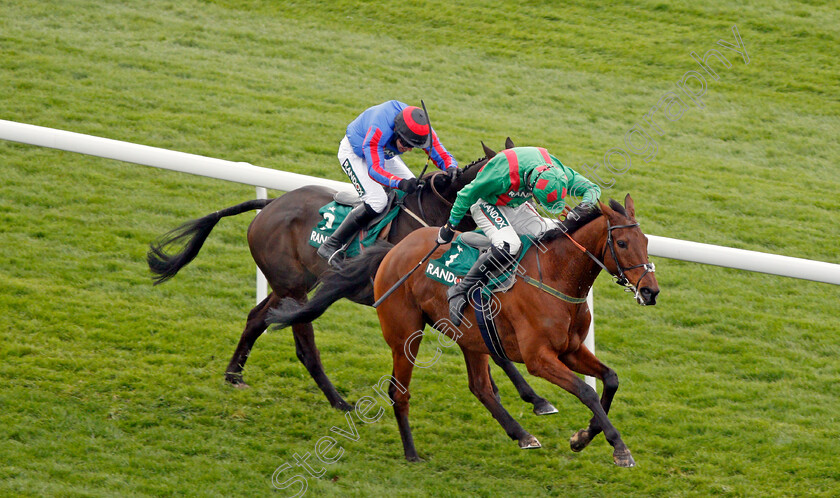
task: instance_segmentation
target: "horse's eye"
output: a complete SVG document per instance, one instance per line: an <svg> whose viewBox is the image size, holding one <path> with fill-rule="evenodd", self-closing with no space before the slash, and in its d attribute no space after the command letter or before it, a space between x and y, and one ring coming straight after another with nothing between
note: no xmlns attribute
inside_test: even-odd
<svg viewBox="0 0 840 498"><path fill-rule="evenodd" d="M618 240L620 241L617 241L617 245L621 248L626 248L627 246L626 242L622 240Z"/></svg>

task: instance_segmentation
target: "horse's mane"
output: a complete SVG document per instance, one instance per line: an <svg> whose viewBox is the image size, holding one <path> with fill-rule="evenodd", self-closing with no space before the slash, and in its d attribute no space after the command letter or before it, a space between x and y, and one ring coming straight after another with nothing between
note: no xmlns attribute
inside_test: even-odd
<svg viewBox="0 0 840 498"><path fill-rule="evenodd" d="M600 217L602 213L596 204L595 206L582 213L577 217L568 216L563 222L560 222L560 227L546 231L539 239L542 242L550 242L567 233L571 235L579 229L596 219ZM609 204L610 208L624 216L629 218L624 207L617 201L610 199Z"/></svg>
<svg viewBox="0 0 840 498"><path fill-rule="evenodd" d="M486 156L477 159L466 165L461 171L465 171L483 162L488 161ZM432 176L441 173L437 170L433 170L423 175L422 179L426 180Z"/></svg>
<svg viewBox="0 0 840 498"><path fill-rule="evenodd" d="M486 162L488 158L485 156L477 159L473 161L464 167L463 169L466 170L477 165L478 164L482 162Z"/></svg>
<svg viewBox="0 0 840 498"><path fill-rule="evenodd" d="M546 231L540 238L540 242L550 242L567 233L571 235L584 226L601 216L601 210L596 206L582 213L578 217L568 216L564 221L560 222L560 227Z"/></svg>

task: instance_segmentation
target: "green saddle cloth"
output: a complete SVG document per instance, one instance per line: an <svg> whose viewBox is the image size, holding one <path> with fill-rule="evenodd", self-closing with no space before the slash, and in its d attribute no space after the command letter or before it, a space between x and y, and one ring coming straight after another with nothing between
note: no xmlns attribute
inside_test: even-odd
<svg viewBox="0 0 840 498"><path fill-rule="evenodd" d="M452 243L450 248L439 258L430 261L426 267L425 274L430 278L446 285L451 286L460 281L462 277L466 274L476 261L480 253L480 250L461 242L461 234ZM508 280L515 270L515 266L501 275L490 280L485 288L486 291L491 291L498 285ZM517 258L517 263L523 258L529 248L533 245L530 237L519 235L522 245Z"/></svg>
<svg viewBox="0 0 840 498"><path fill-rule="evenodd" d="M312 229L309 240L309 244L317 248L321 246L335 231L353 208L333 201L318 210L323 219ZM352 239L345 251L345 256L349 258L359 255L361 247L368 247L373 245L381 231L396 217L400 209L399 205L394 205L390 211L374 226L368 231L363 230Z"/></svg>

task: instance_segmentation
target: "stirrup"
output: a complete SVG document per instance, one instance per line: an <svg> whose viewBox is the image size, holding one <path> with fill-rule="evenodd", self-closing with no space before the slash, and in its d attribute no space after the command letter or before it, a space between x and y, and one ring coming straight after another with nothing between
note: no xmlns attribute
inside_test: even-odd
<svg viewBox="0 0 840 498"><path fill-rule="evenodd" d="M347 244L341 246L335 251L327 258L327 262L329 266L339 271L346 258L344 252L347 247Z"/></svg>

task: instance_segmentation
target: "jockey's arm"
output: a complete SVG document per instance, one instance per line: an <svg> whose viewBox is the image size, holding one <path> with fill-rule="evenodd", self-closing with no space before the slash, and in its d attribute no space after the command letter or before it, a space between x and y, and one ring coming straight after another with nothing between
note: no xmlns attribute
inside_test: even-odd
<svg viewBox="0 0 840 498"><path fill-rule="evenodd" d="M394 188L399 184L400 178L390 173L384 169L385 159L384 146L388 138L380 128L371 126L366 135L362 146L370 178L383 185Z"/></svg>
<svg viewBox="0 0 840 498"><path fill-rule="evenodd" d="M453 227L458 225L462 219L473 205L481 199L488 201L497 197L501 194L505 193L510 186L509 181L499 175L495 175L486 170L480 173L473 181L459 191L450 213L449 222Z"/></svg>
<svg viewBox="0 0 840 498"><path fill-rule="evenodd" d="M458 164L454 157L446 150L440 142L436 133L432 129L432 144L430 148L423 149L438 168L445 171L446 170L453 167L457 168Z"/></svg>
<svg viewBox="0 0 840 498"><path fill-rule="evenodd" d="M601 193L600 187L587 179L570 168L566 167L566 171L569 187L568 192L573 196L581 198L581 203L588 204L597 204Z"/></svg>

